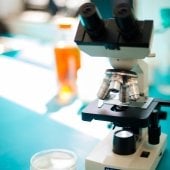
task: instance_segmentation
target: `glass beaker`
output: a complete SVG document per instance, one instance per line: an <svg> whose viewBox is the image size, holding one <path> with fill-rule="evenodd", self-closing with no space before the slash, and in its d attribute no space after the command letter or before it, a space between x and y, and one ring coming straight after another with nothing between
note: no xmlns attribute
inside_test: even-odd
<svg viewBox="0 0 170 170"><path fill-rule="evenodd" d="M74 22L74 20L67 18L60 20L57 23L58 30L58 34L60 34L60 37L56 44L54 48L55 61L56 73L57 78L59 87L57 97L57 102L60 104L67 104L76 96L77 92L77 72L80 67L80 50L74 41L73 38L74 33L72 29Z"/></svg>
<svg viewBox="0 0 170 170"><path fill-rule="evenodd" d="M71 150L59 149L50 149L48 150L44 150L37 153L33 155L30 161L30 170L76 170L76 164L77 158L74 152L70 151Z"/></svg>

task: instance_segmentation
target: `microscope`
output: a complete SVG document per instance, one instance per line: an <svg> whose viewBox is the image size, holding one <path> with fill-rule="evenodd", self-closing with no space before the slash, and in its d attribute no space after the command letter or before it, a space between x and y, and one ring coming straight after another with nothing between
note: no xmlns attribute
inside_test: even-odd
<svg viewBox="0 0 170 170"><path fill-rule="evenodd" d="M166 119L166 113L161 108L170 106L170 102L148 97L148 83L147 79L148 73L147 64L143 59L146 57L151 57L154 55L150 53L150 48L152 37L153 25L153 21L151 20L138 21L133 14L133 9L129 0L115 0L113 5L114 17L104 20L100 16L99 12L94 3L86 3L81 6L79 10L80 18L80 22L76 32L75 41L82 51L86 52L92 56L101 56L108 57L112 68L105 71L104 77L99 89L96 100L91 102L87 106L82 112L82 120L87 121L97 120L106 121L113 123L113 129L105 139L99 143L87 157L85 163L86 170L155 170L164 152L166 145L167 135L161 132L161 128L159 122L162 119Z"/></svg>

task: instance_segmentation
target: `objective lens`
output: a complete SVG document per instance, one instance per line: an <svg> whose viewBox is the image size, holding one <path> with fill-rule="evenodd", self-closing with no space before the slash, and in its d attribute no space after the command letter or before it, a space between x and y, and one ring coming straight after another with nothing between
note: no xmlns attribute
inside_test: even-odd
<svg viewBox="0 0 170 170"><path fill-rule="evenodd" d="M109 91L110 81L108 78L104 78L99 90L97 94L98 98L102 100L106 98L108 94Z"/></svg>
<svg viewBox="0 0 170 170"><path fill-rule="evenodd" d="M130 99L136 101L138 99L139 99L140 96L139 93L140 95L139 90L137 78L132 78L128 79L128 82L127 82L129 89L129 95Z"/></svg>
<svg viewBox="0 0 170 170"><path fill-rule="evenodd" d="M114 11L115 19L116 23L119 28L122 35L125 39L132 39L138 35L140 31L139 30L137 23L132 11L131 5L129 0L116 0L115 2L115 6Z"/></svg>
<svg viewBox="0 0 170 170"><path fill-rule="evenodd" d="M122 84L123 84L123 79L121 75L116 74L112 76L112 83L113 81L112 85L111 89L112 88L114 92L119 92Z"/></svg>
<svg viewBox="0 0 170 170"><path fill-rule="evenodd" d="M101 39L101 38L103 34L105 29L103 20L100 17L100 15L96 7L93 3L86 3L82 5L79 10L80 17L80 21L82 25L87 32L91 38L96 39Z"/></svg>

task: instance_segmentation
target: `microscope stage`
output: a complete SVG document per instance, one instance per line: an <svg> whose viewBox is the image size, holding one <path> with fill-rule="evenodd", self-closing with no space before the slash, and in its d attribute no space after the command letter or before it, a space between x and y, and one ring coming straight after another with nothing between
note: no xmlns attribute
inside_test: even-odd
<svg viewBox="0 0 170 170"><path fill-rule="evenodd" d="M152 145L148 144L147 139L147 135L145 135L143 139L138 145L137 149L135 153L127 156L123 155L119 155L112 152L113 146L112 142L113 140L113 132L111 132L104 140L100 142L88 156L86 159L86 170L155 170L162 156L166 146L166 141L167 137L165 134L161 134L160 141L161 142L157 145Z"/></svg>
<svg viewBox="0 0 170 170"><path fill-rule="evenodd" d="M115 105L108 104L104 104L100 109L98 106L98 101L96 100L92 102L82 111L82 120L86 121L90 121L94 119L99 120L107 121L112 122L117 126L124 127L132 126L143 128L148 126L148 120L150 115L153 111L158 106L159 102L155 100L152 100L152 101L147 108L135 107L126 107L125 110L115 111L114 109Z"/></svg>

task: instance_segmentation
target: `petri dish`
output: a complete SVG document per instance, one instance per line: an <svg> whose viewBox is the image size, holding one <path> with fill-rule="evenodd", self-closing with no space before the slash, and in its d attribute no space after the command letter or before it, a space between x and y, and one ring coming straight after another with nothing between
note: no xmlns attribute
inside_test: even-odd
<svg viewBox="0 0 170 170"><path fill-rule="evenodd" d="M76 170L76 164L77 158L74 152L70 151L71 150L61 149L48 149L50 150L45 150L38 152L32 156L32 157L30 161L30 170Z"/></svg>

